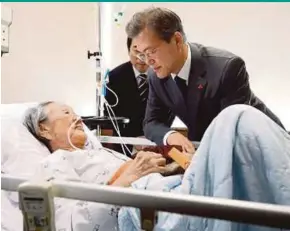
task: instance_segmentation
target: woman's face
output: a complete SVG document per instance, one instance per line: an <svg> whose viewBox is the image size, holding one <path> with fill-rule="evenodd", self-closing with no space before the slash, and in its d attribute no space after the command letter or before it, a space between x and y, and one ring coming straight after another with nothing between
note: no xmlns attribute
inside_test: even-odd
<svg viewBox="0 0 290 231"><path fill-rule="evenodd" d="M47 120L40 124L40 132L42 136L49 140L53 149L68 149L72 148L68 140L68 131L70 128L69 136L72 144L78 148L83 148L87 137L86 136L81 119L75 114L71 107L58 103L54 102L49 104L45 108L45 112L48 118Z"/></svg>

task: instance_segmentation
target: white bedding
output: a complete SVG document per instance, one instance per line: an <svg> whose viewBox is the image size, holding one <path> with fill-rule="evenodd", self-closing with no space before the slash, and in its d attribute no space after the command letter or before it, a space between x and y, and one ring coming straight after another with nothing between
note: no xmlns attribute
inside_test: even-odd
<svg viewBox="0 0 290 231"><path fill-rule="evenodd" d="M48 156L43 158L39 163L32 178L49 179L53 178L59 180L78 181L96 184L106 184L115 172L128 158L121 154L103 149L97 149L95 150L84 150L71 152L59 150ZM57 198L55 199L56 221L56 226L58 231L80 230L87 230L110 231L116 230L117 220L117 212L119 208L116 206L80 201ZM7 193L2 193L2 201L5 201L1 208L2 218L2 230L15 231L22 230L21 214L18 208L18 201L16 193ZM9 214L15 214L15 216L8 217ZM19 175L20 171L14 174ZM90 219L94 216L94 220ZM17 217L16 222L14 217Z"/></svg>

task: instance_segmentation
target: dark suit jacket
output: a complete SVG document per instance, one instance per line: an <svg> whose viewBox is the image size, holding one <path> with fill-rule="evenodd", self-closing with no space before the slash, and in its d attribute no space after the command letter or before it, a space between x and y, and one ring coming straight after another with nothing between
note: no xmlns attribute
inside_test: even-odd
<svg viewBox="0 0 290 231"><path fill-rule="evenodd" d="M213 119L225 108L234 104L245 104L250 105L260 110L282 127L280 120L267 108L263 102L254 95L249 86L249 80L244 61L239 57L229 52L210 47L205 47L199 44L190 43L191 55L191 67L188 82L187 103L185 103L180 92L171 76L169 76L164 79L159 79L153 71L149 71L149 94L147 108L144 123L144 131L146 137L160 145L163 144L163 137L168 132L175 116L177 116L188 126L188 138L193 141L200 141L205 131Z"/></svg>
<svg viewBox="0 0 290 231"><path fill-rule="evenodd" d="M137 81L133 69L132 65L129 61L125 63L120 65L114 69L109 73L109 82L107 86L114 91L117 95L119 99L118 105L112 108L116 116L119 116L129 118L130 120L129 124L126 125L125 128L120 128L121 135L125 137L135 137L144 135L143 130L142 124L144 119L146 104L146 102L142 104L138 90ZM116 103L116 99L114 95L108 90L106 92L106 99L110 105L114 105Z"/></svg>

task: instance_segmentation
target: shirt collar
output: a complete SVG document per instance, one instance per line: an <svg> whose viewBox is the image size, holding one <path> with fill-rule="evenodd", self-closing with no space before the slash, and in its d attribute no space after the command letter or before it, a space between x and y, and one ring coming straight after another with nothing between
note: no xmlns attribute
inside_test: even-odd
<svg viewBox="0 0 290 231"><path fill-rule="evenodd" d="M188 80L190 71L191 63L191 50L189 45L187 44L188 49L186 50L188 50L187 54L187 58L183 66L177 75L182 79L184 79L188 85ZM174 73L171 74L173 79L176 77L176 74L172 74Z"/></svg>
<svg viewBox="0 0 290 231"><path fill-rule="evenodd" d="M141 74L143 74L147 75L148 73L147 72L149 71L144 72L146 73L141 73L132 65L134 73L136 78Z"/></svg>

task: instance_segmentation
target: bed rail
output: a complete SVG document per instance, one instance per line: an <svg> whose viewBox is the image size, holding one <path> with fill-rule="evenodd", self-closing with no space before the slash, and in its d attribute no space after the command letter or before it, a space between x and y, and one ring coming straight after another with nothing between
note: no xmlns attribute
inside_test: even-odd
<svg viewBox="0 0 290 231"><path fill-rule="evenodd" d="M51 181L55 190L55 197L60 197L78 200L82 200L110 204L133 207L137 207L148 211L164 211L195 216L219 219L265 226L290 229L290 206L285 206L235 200L200 196L175 194L163 192L134 190L135 189L96 185L84 183L57 181ZM17 191L18 186L27 180L23 178L18 178L11 176L2 174L1 177L2 182L1 186L2 190L13 191Z"/></svg>

